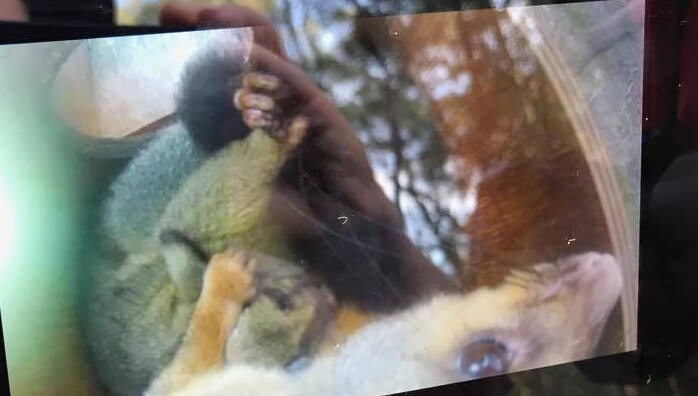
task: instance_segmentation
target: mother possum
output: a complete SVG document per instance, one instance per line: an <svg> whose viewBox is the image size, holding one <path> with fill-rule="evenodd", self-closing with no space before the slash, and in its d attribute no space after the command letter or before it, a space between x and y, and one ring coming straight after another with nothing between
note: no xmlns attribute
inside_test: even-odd
<svg viewBox="0 0 698 396"><path fill-rule="evenodd" d="M84 301L84 325L93 361L100 377L114 395L140 395L176 353L200 292L205 266L211 256L231 246L284 258L296 264L329 288L339 304L370 314L396 311L437 292L457 290L455 283L432 265L406 236L402 217L375 181L363 147L349 124L325 94L296 66L267 48L256 45L246 65L239 55L229 51L211 50L194 59L185 70L178 99L179 122L169 127L141 152L114 183L105 211L103 243L93 264Z"/></svg>

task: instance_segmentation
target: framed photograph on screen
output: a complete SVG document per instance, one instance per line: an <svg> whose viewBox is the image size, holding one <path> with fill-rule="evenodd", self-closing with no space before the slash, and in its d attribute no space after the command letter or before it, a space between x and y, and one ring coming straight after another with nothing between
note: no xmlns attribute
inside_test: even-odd
<svg viewBox="0 0 698 396"><path fill-rule="evenodd" d="M11 394L184 395L382 395L468 381L634 350L637 346L638 264L643 27L626 0L437 12L420 3L342 2L324 8L300 3L286 17L306 23L255 24L247 27L6 45L0 46L0 304Z"/></svg>

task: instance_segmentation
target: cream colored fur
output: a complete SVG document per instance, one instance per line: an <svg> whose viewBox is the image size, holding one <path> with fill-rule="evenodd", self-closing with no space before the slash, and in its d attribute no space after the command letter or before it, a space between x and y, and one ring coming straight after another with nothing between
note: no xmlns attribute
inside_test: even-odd
<svg viewBox="0 0 698 396"><path fill-rule="evenodd" d="M222 367L218 364L197 372L195 376L161 377L147 394L153 396L171 394L179 396L208 395L304 396L311 395L366 396L400 392L471 379L456 363L463 349L468 343L485 337L506 345L510 359L509 372L518 371L585 358L592 354L608 316L620 295L622 280L619 265L612 256L598 253L585 253L552 263L541 264L528 271L513 272L502 285L496 288L481 289L465 295L440 296L410 310L378 320L358 331L331 356L316 359L308 368L293 375L278 368L237 365ZM226 326L230 326L239 311L227 301L219 301L215 304L227 304L229 316ZM186 338L182 349L201 348L193 338ZM201 308L201 300L210 305L213 300L206 297L206 283L197 310ZM180 353L171 366L177 366L183 355ZM197 322L193 320L189 331L196 331ZM220 329L210 328L210 334L218 334Z"/></svg>

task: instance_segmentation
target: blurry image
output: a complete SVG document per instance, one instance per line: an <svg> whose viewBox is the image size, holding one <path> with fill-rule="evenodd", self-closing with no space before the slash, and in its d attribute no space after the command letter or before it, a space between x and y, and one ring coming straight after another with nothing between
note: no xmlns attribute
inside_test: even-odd
<svg viewBox="0 0 698 396"><path fill-rule="evenodd" d="M158 23L158 15L161 7L165 4L174 4L188 6L203 6L214 7L224 5L233 5L242 6L268 15L274 8L276 1L272 0L167 0L115 0L114 5L116 9L115 15L117 22L121 25L154 25Z"/></svg>
<svg viewBox="0 0 698 396"><path fill-rule="evenodd" d="M288 23L257 23L254 27L5 46L0 48L0 83L6 103L0 110L0 210L6 229L0 229L0 305L12 394L187 395L381 395L467 381L636 349L642 30L627 13L626 2L602 2L438 13L417 4L340 2L323 8L307 3L277 14Z"/></svg>

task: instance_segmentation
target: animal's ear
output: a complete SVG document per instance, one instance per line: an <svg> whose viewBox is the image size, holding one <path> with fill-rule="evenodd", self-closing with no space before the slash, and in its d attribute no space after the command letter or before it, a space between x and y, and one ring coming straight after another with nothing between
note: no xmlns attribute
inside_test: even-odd
<svg viewBox="0 0 698 396"><path fill-rule="evenodd" d="M232 141L245 138L250 133L250 129L244 124L241 113L235 108L233 99L236 91L241 85L241 81L244 69L244 56L236 51L220 51L210 50L197 56L185 67L181 80L180 89L177 101L177 114L191 135L194 141L202 148L208 151L215 151L222 148Z"/></svg>

